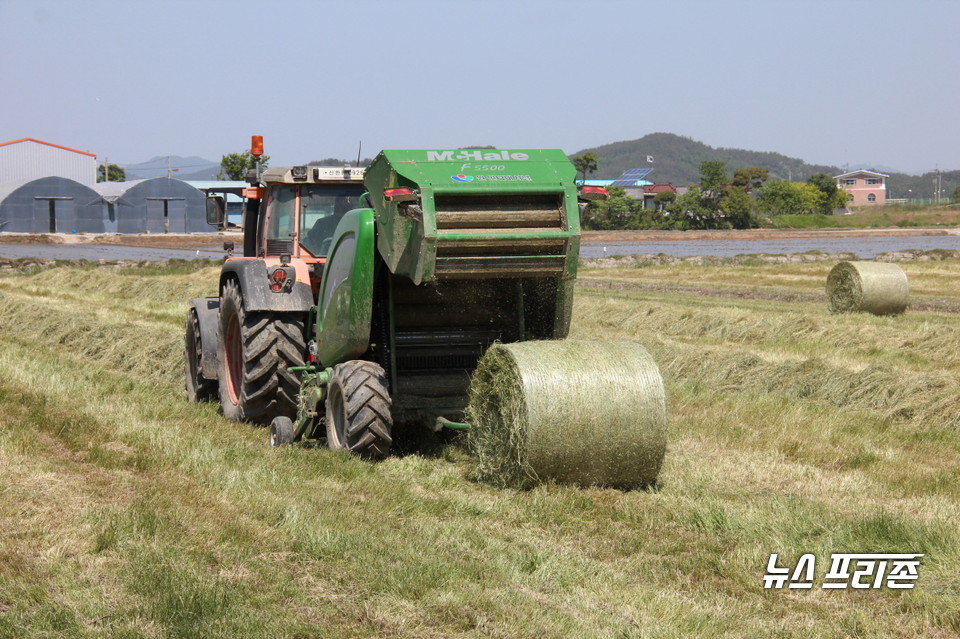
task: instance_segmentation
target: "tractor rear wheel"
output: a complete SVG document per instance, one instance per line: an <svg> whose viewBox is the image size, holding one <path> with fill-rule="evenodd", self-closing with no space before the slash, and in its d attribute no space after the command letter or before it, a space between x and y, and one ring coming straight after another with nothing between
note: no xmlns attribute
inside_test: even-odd
<svg viewBox="0 0 960 639"><path fill-rule="evenodd" d="M187 316L185 330L185 388L188 401L195 403L211 401L217 396L218 390L217 380L210 380L202 376L202 348L199 321L196 311L192 307Z"/></svg>
<svg viewBox="0 0 960 639"><path fill-rule="evenodd" d="M220 301L219 354L219 385L221 406L224 416L235 421L246 421L266 425L275 417L284 416L291 417L296 414L299 379L289 368L303 365L306 349L303 317L297 314L264 312L245 312L238 282L229 279L224 286Z"/></svg>
<svg viewBox="0 0 960 639"><path fill-rule="evenodd" d="M345 449L368 458L383 458L388 455L392 444L392 427L391 402L384 369L374 362L356 360L346 362L335 366L327 389L326 412L327 445L332 449Z"/></svg>

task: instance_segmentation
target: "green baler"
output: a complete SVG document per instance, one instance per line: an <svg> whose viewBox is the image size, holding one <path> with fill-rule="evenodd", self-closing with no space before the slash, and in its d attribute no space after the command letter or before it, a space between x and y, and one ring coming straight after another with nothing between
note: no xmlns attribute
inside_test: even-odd
<svg viewBox="0 0 960 639"><path fill-rule="evenodd" d="M380 153L366 172L364 181L372 207L351 211L338 225L328 256L312 321L314 339L309 365L303 368L303 392L297 422L288 426L282 418L273 422L272 439L275 443L320 434L315 429L325 414L327 443L372 455L384 455L390 446L391 419L398 422L457 423L462 419L471 372L491 343L561 339L568 333L579 249L579 207L574 168L561 150L512 150L402 151L388 150ZM360 384L370 406L354 405L342 388L351 383Z"/></svg>

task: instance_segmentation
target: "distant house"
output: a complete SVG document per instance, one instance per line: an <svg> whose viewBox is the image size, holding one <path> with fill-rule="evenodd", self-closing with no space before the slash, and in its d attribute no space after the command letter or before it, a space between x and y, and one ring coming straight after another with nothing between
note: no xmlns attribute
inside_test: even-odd
<svg viewBox="0 0 960 639"><path fill-rule="evenodd" d="M0 143L0 184L23 183L46 177L63 177L87 186L92 186L96 183L97 171L97 163L95 154L66 147L30 138L24 138Z"/></svg>
<svg viewBox="0 0 960 639"><path fill-rule="evenodd" d="M644 208L650 210L657 210L657 205L655 199L658 194L665 193L672 193L678 195L682 195L688 191L689 187L685 185L676 185L669 183L658 183L656 184L648 184L643 187L643 200Z"/></svg>
<svg viewBox="0 0 960 639"><path fill-rule="evenodd" d="M654 183L644 180L639 180L634 183L621 186L628 197L643 204L643 209L652 210L658 209L654 198L659 194L666 192L683 195L690 189L688 185L675 185L671 183ZM613 180L595 180L584 180L583 184L589 186L600 186L606 188L615 185Z"/></svg>
<svg viewBox="0 0 960 639"><path fill-rule="evenodd" d="M836 176L837 186L846 192L850 198L850 205L855 206L885 204L887 199L886 188L886 179L890 176L880 173L867 170L859 170Z"/></svg>

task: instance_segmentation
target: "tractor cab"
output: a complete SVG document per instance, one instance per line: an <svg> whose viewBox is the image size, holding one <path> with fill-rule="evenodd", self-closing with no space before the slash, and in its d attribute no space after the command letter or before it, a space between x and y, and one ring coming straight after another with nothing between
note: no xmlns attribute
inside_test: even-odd
<svg viewBox="0 0 960 639"><path fill-rule="evenodd" d="M360 199L365 191L363 180L364 169L359 167L327 167L296 166L269 168L251 179L256 185L244 191L248 198L244 218L244 258L262 259L269 265L293 263L299 272L308 273L311 287L316 293L334 231L346 212L360 207Z"/></svg>
<svg viewBox="0 0 960 639"><path fill-rule="evenodd" d="M298 184L276 183L267 186L262 204L262 233L258 239L257 253L259 257L286 255L308 261L323 261L327 253L335 228L346 212L359 207L359 199L365 190L361 182L351 183L345 181L316 184Z"/></svg>

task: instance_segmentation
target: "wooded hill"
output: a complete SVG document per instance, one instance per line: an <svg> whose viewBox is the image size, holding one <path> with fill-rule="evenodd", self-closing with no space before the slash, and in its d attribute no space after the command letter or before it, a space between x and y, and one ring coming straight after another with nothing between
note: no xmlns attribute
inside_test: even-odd
<svg viewBox="0 0 960 639"><path fill-rule="evenodd" d="M824 173L833 176L843 173L844 169L834 166L809 164L799 159L772 152L762 152L719 147L715 148L690 138L668 133L653 133L636 140L618 142L581 150L570 157L580 156L586 153L595 153L598 159L598 170L588 177L598 179L614 179L627 169L638 168L654 168L648 180L658 183L689 184L697 183L700 178L699 168L703 161L724 161L730 177L736 169L758 167L770 170L769 179L802 182L815 173ZM934 198L936 175L931 173L920 176L892 172L888 181L888 196L894 198ZM941 174L941 195L947 201L960 183L960 171L949 171ZM646 162L649 155L655 159L653 163Z"/></svg>
<svg viewBox="0 0 960 639"><path fill-rule="evenodd" d="M654 172L649 177L650 181L659 183L690 184L698 182L700 164L704 161L724 161L731 176L735 169L761 167L769 170L771 179L794 181L804 181L811 175L822 172L832 175L843 173L838 167L808 164L801 160L776 153L712 147L690 138L668 133L653 133L636 140L617 142L576 152L575 157L591 152L596 154L598 159L598 169L591 177L598 179L614 179L627 169L636 168L653 168ZM652 164L646 161L649 155L655 159Z"/></svg>

